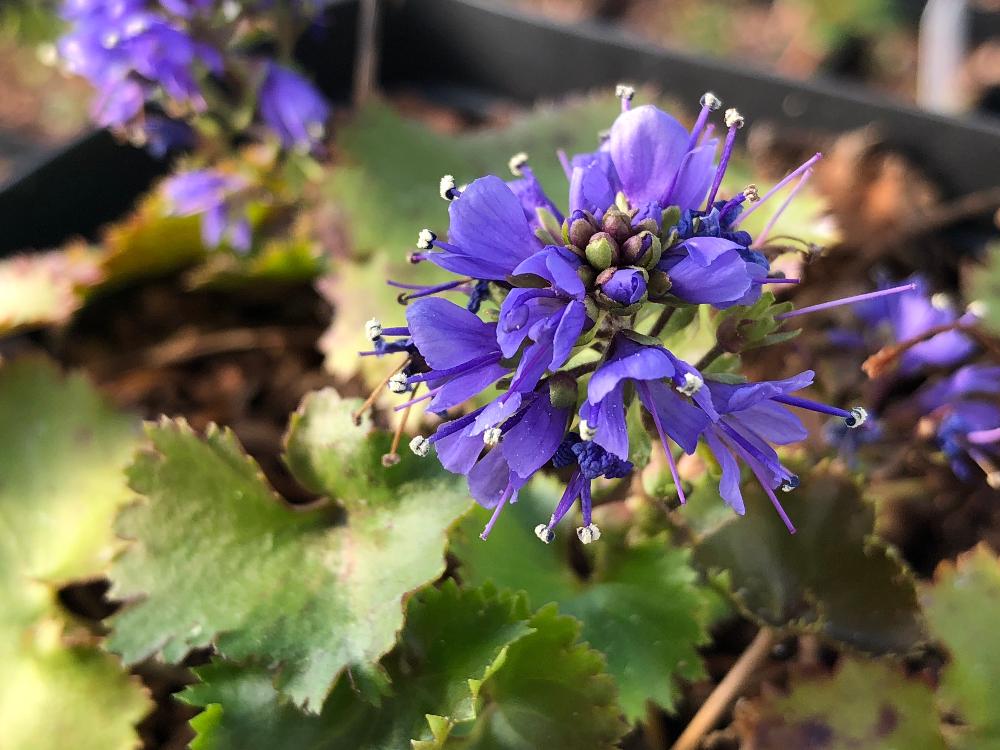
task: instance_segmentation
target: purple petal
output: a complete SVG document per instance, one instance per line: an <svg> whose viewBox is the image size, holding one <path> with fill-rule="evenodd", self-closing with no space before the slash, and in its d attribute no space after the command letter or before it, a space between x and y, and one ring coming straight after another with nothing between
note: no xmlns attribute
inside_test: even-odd
<svg viewBox="0 0 1000 750"><path fill-rule="evenodd" d="M786 395L807 387L813 382L814 372L809 369L790 378L777 381L765 381L734 385L715 382L708 383L715 407L721 415L749 408L760 402L778 395Z"/></svg>
<svg viewBox="0 0 1000 750"><path fill-rule="evenodd" d="M708 266L701 265L695 258L672 253L661 262L659 267L668 274L672 283L670 293L685 302L696 304L706 304L719 305L731 304L745 295L751 287L751 277L748 270L748 265L735 250L722 255Z"/></svg>
<svg viewBox="0 0 1000 750"><path fill-rule="evenodd" d="M709 420L703 411L680 396L672 386L659 381L647 381L638 391L644 407L651 412L655 411L666 434L689 454L694 454L699 437L709 426Z"/></svg>
<svg viewBox="0 0 1000 750"><path fill-rule="evenodd" d="M550 460L564 438L570 410L553 407L546 388L530 405L518 423L505 434L501 443L501 447L510 469L524 479L528 478Z"/></svg>
<svg viewBox="0 0 1000 750"><path fill-rule="evenodd" d="M569 359L572 349L582 332L587 320L586 308L583 303L574 300L567 305L564 311L554 334L552 356L548 369L554 371L560 367Z"/></svg>
<svg viewBox="0 0 1000 750"><path fill-rule="evenodd" d="M715 434L713 428L705 431L704 438L706 443L720 464L721 474L719 488L720 496L737 514L745 515L745 506L740 487L741 481L741 473L737 462L732 453Z"/></svg>
<svg viewBox="0 0 1000 750"><path fill-rule="evenodd" d="M527 222L519 200L505 183L498 177L491 175L473 181L449 207L450 222L449 242L457 248L457 253L436 253L429 256L434 262L451 271L481 279L503 280L514 271L518 264L540 249L540 244Z"/></svg>
<svg viewBox="0 0 1000 750"><path fill-rule="evenodd" d="M622 336L617 336L612 344L612 351L606 360L593 375L588 386L588 400L593 404L597 404L624 379L645 380L655 380L672 376L675 372L674 363L665 349L640 344Z"/></svg>
<svg viewBox="0 0 1000 750"><path fill-rule="evenodd" d="M471 434L472 425L435 442L435 448L440 462L444 468L453 473L467 475L476 462L484 447L482 436ZM444 423L441 427L446 427L450 423Z"/></svg>
<svg viewBox="0 0 1000 750"><path fill-rule="evenodd" d="M589 408L592 416L588 418L588 423L593 427L597 427L593 441L609 452L625 460L629 460L629 445L626 418L626 413L623 396L624 385L620 382L603 398L598 406L592 406L586 401L583 408Z"/></svg>
<svg viewBox="0 0 1000 750"><path fill-rule="evenodd" d="M686 155L670 197L663 202L669 205L677 205L682 210L700 208L712 181L715 171L714 159L717 142L713 141L708 144L694 149Z"/></svg>
<svg viewBox="0 0 1000 750"><path fill-rule="evenodd" d="M570 180L570 211L585 210L600 217L615 201L620 182L610 155L606 152L600 151L593 154L574 157L574 164ZM585 156L592 158L581 158Z"/></svg>
<svg viewBox="0 0 1000 750"><path fill-rule="evenodd" d="M429 412L439 413L463 403L476 395L504 376L508 374L509 370L498 364L484 365L467 373L450 378L441 388L428 407Z"/></svg>
<svg viewBox="0 0 1000 750"><path fill-rule="evenodd" d="M406 316L411 335L420 353L433 369L445 369L457 366L483 355L498 351L496 340L495 324L487 324L465 308L443 299L430 297L415 301L408 307Z"/></svg>
<svg viewBox="0 0 1000 750"><path fill-rule="evenodd" d="M639 204L661 200L670 186L687 150L688 133L678 121L652 105L646 105L621 113L610 130L609 151L626 194L632 203Z"/></svg>
<svg viewBox="0 0 1000 750"><path fill-rule="evenodd" d="M785 445L801 441L808 437L808 432L798 417L786 407L776 402L765 400L757 403L750 407L729 415L727 419L754 433L770 444Z"/></svg>
<svg viewBox="0 0 1000 750"><path fill-rule="evenodd" d="M561 315L565 306L565 302L557 298L552 290L526 289L514 289L508 295L501 306L496 336L499 345L505 357L511 357L515 355L529 333L535 326L553 316Z"/></svg>
<svg viewBox="0 0 1000 750"><path fill-rule="evenodd" d="M496 447L482 457L468 473L468 485L471 496L481 505L487 508L494 508L500 500L511 479L511 474L502 451Z"/></svg>

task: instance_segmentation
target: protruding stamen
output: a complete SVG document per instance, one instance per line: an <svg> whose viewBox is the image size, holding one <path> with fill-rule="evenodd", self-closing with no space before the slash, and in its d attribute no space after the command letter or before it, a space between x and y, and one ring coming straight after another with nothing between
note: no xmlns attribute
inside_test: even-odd
<svg viewBox="0 0 1000 750"><path fill-rule="evenodd" d="M758 185L750 183L744 188L742 192L746 199L751 203L755 203L760 200Z"/></svg>
<svg viewBox="0 0 1000 750"><path fill-rule="evenodd" d="M374 342L378 340L382 336L383 328L380 320L374 318L369 320L365 324L365 335L369 341Z"/></svg>
<svg viewBox="0 0 1000 750"><path fill-rule="evenodd" d="M430 449L431 445L430 441L422 436L418 435L410 440L409 447L412 452L419 457L426 457Z"/></svg>
<svg viewBox="0 0 1000 750"><path fill-rule="evenodd" d="M352 418L355 424L360 425L362 416L365 412L376 400L384 387L388 384L392 377L403 370L411 361L408 356L407 359L401 363L382 380L373 390L368 397L356 411L352 414Z"/></svg>
<svg viewBox="0 0 1000 750"><path fill-rule="evenodd" d="M554 531L545 524L538 524L534 530L535 535L545 544L549 544L554 538Z"/></svg>
<svg viewBox="0 0 1000 750"><path fill-rule="evenodd" d="M513 487L509 482L496 506L492 515L479 537L485 542L495 525L500 515L513 493Z"/></svg>
<svg viewBox="0 0 1000 750"><path fill-rule="evenodd" d="M440 179L439 189L439 193L443 200L452 201L460 196L460 192L457 188L455 178L451 175L445 175Z"/></svg>
<svg viewBox="0 0 1000 750"><path fill-rule="evenodd" d="M704 93L700 99L700 105L705 108L711 111L716 111L722 107L723 103L713 92L709 91Z"/></svg>
<svg viewBox="0 0 1000 750"><path fill-rule="evenodd" d="M596 435L597 429L589 424L587 420L581 419L579 426L579 433L583 441L592 441Z"/></svg>
<svg viewBox="0 0 1000 750"><path fill-rule="evenodd" d="M563 149L558 149L556 153L559 161L564 171L567 180L572 179L572 165L565 150Z"/></svg>
<svg viewBox="0 0 1000 750"><path fill-rule="evenodd" d="M502 436L502 431L500 427L496 426L489 428L483 432L483 442L488 447L494 447L499 443Z"/></svg>
<svg viewBox="0 0 1000 750"><path fill-rule="evenodd" d="M765 243L770 233L784 212L808 182L813 173L813 169L807 169L796 184L789 193L779 207L770 218L762 231L753 244L760 246Z"/></svg>
<svg viewBox="0 0 1000 750"><path fill-rule="evenodd" d="M509 170L514 176L519 177L523 176L522 168L528 163L529 158L526 152L519 152L510 158L508 165Z"/></svg>
<svg viewBox="0 0 1000 750"><path fill-rule="evenodd" d="M692 396L700 391L704 384L704 380L699 376L687 371L684 375L684 383L675 387L677 391L686 396Z"/></svg>
<svg viewBox="0 0 1000 750"><path fill-rule="evenodd" d="M387 383L388 388L392 393L399 394L405 393L408 389L407 376L402 373L398 373L391 376Z"/></svg>
<svg viewBox="0 0 1000 750"><path fill-rule="evenodd" d="M734 128L741 129L745 123L745 118L740 114L738 110L734 108L730 108L725 112L724 121L727 128Z"/></svg>
<svg viewBox="0 0 1000 750"><path fill-rule="evenodd" d="M632 99L634 98L635 90L632 86L625 84L618 84L615 90L615 94L621 101L622 111L628 111L630 108Z"/></svg>
<svg viewBox="0 0 1000 750"><path fill-rule="evenodd" d="M784 480L780 486L781 491L788 493L792 491L800 486L800 480L798 476L793 475Z"/></svg>
<svg viewBox="0 0 1000 750"><path fill-rule="evenodd" d="M686 504L686 496L683 489L677 466L671 451L669 442L665 432L658 413L656 409L651 409L650 412L664 451L675 487L678 493L678 497L681 504ZM636 388L640 390L644 399L644 403L651 404L654 402L648 386L644 382L639 381Z"/></svg>
<svg viewBox="0 0 1000 750"><path fill-rule="evenodd" d="M436 234L429 229L425 228L419 232L416 245L419 250L429 250L433 245L433 243L437 238Z"/></svg>
<svg viewBox="0 0 1000 750"><path fill-rule="evenodd" d="M697 146L698 140L704 129L711 112L719 109L722 105L722 101L712 92L706 92L700 99L701 110L691 131L688 143L688 152Z"/></svg>
<svg viewBox="0 0 1000 750"><path fill-rule="evenodd" d="M805 307L780 314L775 316L775 320L782 320L810 313L865 301L881 297L912 291L917 288L915 282L888 289L862 294Z"/></svg>
<svg viewBox="0 0 1000 750"><path fill-rule="evenodd" d="M771 400L790 406L801 408L820 413L842 418L846 420L852 416L853 412L811 400L793 396L783 395L773 396Z"/></svg>
<svg viewBox="0 0 1000 750"><path fill-rule="evenodd" d="M598 526L591 522L589 525L577 528L577 535L581 542L586 545L599 540L601 536L601 532Z"/></svg>
<svg viewBox="0 0 1000 750"><path fill-rule="evenodd" d="M863 407L857 406L850 409L850 415L845 418L845 424L852 429L860 427L868 421L868 413Z"/></svg>
<svg viewBox="0 0 1000 750"><path fill-rule="evenodd" d="M767 192L760 200L755 202L744 212L731 223L731 228L735 228L744 220L762 205L771 197L785 186L815 165L822 157L822 153L817 153L811 158L787 175Z"/></svg>
<svg viewBox="0 0 1000 750"><path fill-rule="evenodd" d="M711 211L734 148L737 130L743 127L744 119L735 108L726 111L725 119L728 130L721 157L708 197L705 211Z"/></svg>

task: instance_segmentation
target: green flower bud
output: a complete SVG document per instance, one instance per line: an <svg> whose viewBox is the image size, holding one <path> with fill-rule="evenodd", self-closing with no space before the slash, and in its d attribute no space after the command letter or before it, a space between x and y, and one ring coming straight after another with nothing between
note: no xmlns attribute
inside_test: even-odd
<svg viewBox="0 0 1000 750"><path fill-rule="evenodd" d="M598 223L589 212L578 212L584 214L580 217L577 212L573 212L577 217L570 222L570 218L564 223L566 227L565 238L569 244L573 245L579 248L585 248L599 228Z"/></svg>
<svg viewBox="0 0 1000 750"><path fill-rule="evenodd" d="M576 380L571 376L565 373L557 373L549 378L549 392L550 402L553 407L560 409L571 409L576 406L578 395L578 388Z"/></svg>
<svg viewBox="0 0 1000 750"><path fill-rule="evenodd" d="M666 272L658 269L654 269L649 272L648 289L648 294L651 299L659 298L667 294L672 286L672 282Z"/></svg>
<svg viewBox="0 0 1000 750"><path fill-rule="evenodd" d="M586 247L586 257L591 266L598 270L604 270L617 262L619 255L618 243L608 234L604 232L597 232L590 240Z"/></svg>

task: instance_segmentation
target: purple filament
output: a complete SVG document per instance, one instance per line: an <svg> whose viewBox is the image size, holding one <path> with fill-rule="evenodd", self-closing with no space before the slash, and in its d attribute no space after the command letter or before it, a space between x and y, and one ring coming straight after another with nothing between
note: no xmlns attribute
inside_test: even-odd
<svg viewBox="0 0 1000 750"><path fill-rule="evenodd" d="M774 320L782 320L810 313L856 303L885 296L911 291L916 288L916 284L911 283L887 289L853 296L814 305L776 315Z"/></svg>
<svg viewBox="0 0 1000 750"><path fill-rule="evenodd" d="M791 396L782 395L771 397L773 401L796 407L805 409L816 412L847 419L853 417L852 412L810 400Z"/></svg>
<svg viewBox="0 0 1000 750"><path fill-rule="evenodd" d="M817 153L804 163L787 175L767 192L761 199L753 204L743 213L735 219L731 225L731 228L735 228L745 219L777 192L793 180L816 164L822 157L822 153Z"/></svg>

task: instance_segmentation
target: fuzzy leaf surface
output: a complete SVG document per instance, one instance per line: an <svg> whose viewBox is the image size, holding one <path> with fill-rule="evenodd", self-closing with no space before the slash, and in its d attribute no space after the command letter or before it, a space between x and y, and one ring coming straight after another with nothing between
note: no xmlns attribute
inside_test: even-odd
<svg viewBox="0 0 1000 750"><path fill-rule="evenodd" d="M629 721L643 717L648 699L670 710L679 694L674 678L696 680L705 675L697 647L707 641L708 599L695 583L696 575L690 565L688 553L667 545L662 537L629 543L622 534L608 530L596 544L590 577L583 581L570 564L568 538L573 533L570 516L558 531L555 541L546 546L531 533L536 523L547 518L559 498L559 487L552 481L536 480L507 511L485 544L477 536L490 512L478 508L465 519L452 534L452 552L459 558L461 579L475 584L493 580L497 585L526 591L533 607L556 602L560 611L580 619L584 640L607 656L609 672L618 682L621 704Z"/></svg>
<svg viewBox="0 0 1000 750"><path fill-rule="evenodd" d="M736 725L743 741L742 750L851 750L858 748L874 750L946 750L934 707L932 690L926 683L906 677L889 662L863 661L845 656L833 675L794 680L788 696L757 701L739 710Z"/></svg>
<svg viewBox="0 0 1000 750"><path fill-rule="evenodd" d="M874 512L851 479L825 464L802 471L800 488L779 498L798 531L790 535L762 491L752 482L745 483L746 517L735 516L703 537L695 550L694 561L708 571L729 571L734 592L748 613L763 624L819 633L872 653L906 651L924 636L912 576L891 549L873 537Z"/></svg>
<svg viewBox="0 0 1000 750"><path fill-rule="evenodd" d="M317 713L341 672L348 668L369 676L379 658L392 648L403 621L402 597L441 575L446 528L469 506L466 491L457 478L411 455L389 471L374 465L387 447L385 436L369 434L368 425L354 426L349 414L359 405L329 389L306 396L287 436L289 464L304 485L341 502L294 510L278 499L230 431L214 429L199 437L183 422L166 420L147 428L152 449L139 454L128 472L131 487L141 498L121 514L118 527L122 536L133 541L112 569L113 596L132 602L113 618L109 647L131 663L155 654L176 663L192 649L214 643L222 656L235 661L254 659L276 668L278 688L301 708ZM354 467L341 478L333 467Z"/></svg>
<svg viewBox="0 0 1000 750"><path fill-rule="evenodd" d="M922 600L929 627L934 637L944 643L950 653L951 660L944 670L939 697L947 710L956 713L965 724L956 734L956 747L972 750L1000 750L1000 714L997 707L997 686L1000 681L1000 641L997 636L997 624L1000 620L1000 561L984 544L959 558L957 564L942 564L936 573L934 583L923 588Z"/></svg>

